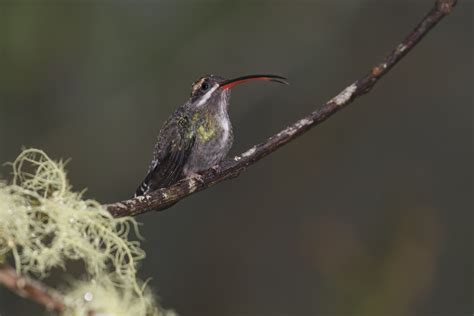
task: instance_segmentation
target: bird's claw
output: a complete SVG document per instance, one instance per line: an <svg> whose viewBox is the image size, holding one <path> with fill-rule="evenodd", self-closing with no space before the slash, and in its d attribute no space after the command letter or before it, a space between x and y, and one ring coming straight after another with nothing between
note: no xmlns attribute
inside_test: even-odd
<svg viewBox="0 0 474 316"><path fill-rule="evenodd" d="M222 170L220 165L215 165L210 168L210 170L215 174L213 175L220 173L221 171Z"/></svg>
<svg viewBox="0 0 474 316"><path fill-rule="evenodd" d="M205 183L204 182L203 176L197 173L191 172L186 175L186 177L192 179L201 184Z"/></svg>

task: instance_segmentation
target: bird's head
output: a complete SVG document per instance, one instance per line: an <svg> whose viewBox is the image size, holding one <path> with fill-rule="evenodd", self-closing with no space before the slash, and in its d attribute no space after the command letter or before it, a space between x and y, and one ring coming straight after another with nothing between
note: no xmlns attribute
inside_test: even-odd
<svg viewBox="0 0 474 316"><path fill-rule="evenodd" d="M255 81L272 81L284 84L288 84L288 81L283 77L275 75L249 75L231 79L227 79L213 75L207 75L195 81L192 85L190 104L195 108L200 108L206 105L213 104L217 105L219 104L223 104L227 105L230 94L230 89L240 84Z"/></svg>

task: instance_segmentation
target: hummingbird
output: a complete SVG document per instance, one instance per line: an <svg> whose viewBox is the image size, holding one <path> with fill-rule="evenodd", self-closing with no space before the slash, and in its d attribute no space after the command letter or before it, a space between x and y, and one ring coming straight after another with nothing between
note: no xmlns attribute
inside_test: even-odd
<svg viewBox="0 0 474 316"><path fill-rule="evenodd" d="M148 168L146 176L136 191L135 196L140 196L161 188L169 186L184 178L195 176L201 171L214 167L226 157L233 143L233 131L228 112L230 97L230 89L240 84L258 80L279 82L277 83L288 84L286 78L275 75L248 75L228 80L222 77L213 75L207 75L200 78L193 83L190 97L183 105L177 108L173 114L169 117L160 130L153 152L153 158Z"/></svg>

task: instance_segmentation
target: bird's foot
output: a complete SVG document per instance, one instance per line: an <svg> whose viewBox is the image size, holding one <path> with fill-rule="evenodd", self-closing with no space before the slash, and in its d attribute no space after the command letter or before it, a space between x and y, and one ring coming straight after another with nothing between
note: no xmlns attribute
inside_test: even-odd
<svg viewBox="0 0 474 316"><path fill-rule="evenodd" d="M204 182L203 176L197 173L193 172L186 172L186 178L192 179L196 181L201 184L205 183Z"/></svg>
<svg viewBox="0 0 474 316"><path fill-rule="evenodd" d="M222 169L220 165L218 164L215 165L210 168L210 169L213 173L215 175L221 172Z"/></svg>

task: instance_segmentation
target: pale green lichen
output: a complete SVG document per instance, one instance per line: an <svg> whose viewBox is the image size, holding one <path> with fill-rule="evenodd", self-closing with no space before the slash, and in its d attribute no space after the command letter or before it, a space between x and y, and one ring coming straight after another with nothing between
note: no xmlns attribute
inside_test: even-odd
<svg viewBox="0 0 474 316"><path fill-rule="evenodd" d="M137 296L133 289L125 287L117 287L111 282L109 278L99 278L88 282L75 282L72 287L67 291L66 300L67 305L72 307L65 312L62 316L89 316L91 311L96 315L125 316L136 315L159 316L176 316L175 312L164 310L158 307L150 291L145 289L142 291L142 295Z"/></svg>
<svg viewBox="0 0 474 316"><path fill-rule="evenodd" d="M95 304L101 304L99 298L108 294L108 299L114 299L123 304L130 304L130 308L137 309L141 313L132 313L127 315L159 315L148 312L153 309L150 293L144 296L144 289L139 286L136 277L137 262L146 256L138 241L129 241L129 235L132 231L138 237L137 222L132 218L114 218L96 201L83 199L81 193L73 192L68 182L62 161L56 162L50 159L44 152L34 149L29 149L22 152L12 165L13 171L13 184L0 183L0 262L11 253L17 272L24 274L31 274L41 277L47 276L52 268L65 267L66 261L77 260L84 262L87 278L93 280L100 280L99 283L72 283L69 300L89 286L91 291L97 291ZM82 315L78 312L72 315Z"/></svg>

